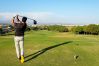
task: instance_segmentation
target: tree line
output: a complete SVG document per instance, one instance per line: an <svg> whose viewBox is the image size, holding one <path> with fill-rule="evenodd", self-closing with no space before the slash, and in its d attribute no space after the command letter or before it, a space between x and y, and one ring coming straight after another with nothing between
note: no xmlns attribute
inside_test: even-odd
<svg viewBox="0 0 99 66"><path fill-rule="evenodd" d="M45 26L41 26L31 27L27 29L38 30L44 30L53 31L64 32L68 32L69 31L67 27L66 26L56 25L48 25L50 26L43 25Z"/></svg>
<svg viewBox="0 0 99 66"><path fill-rule="evenodd" d="M89 24L91 25L79 26L75 26L70 30L76 34L86 34L95 35L99 35L99 25L93 24Z"/></svg>
<svg viewBox="0 0 99 66"><path fill-rule="evenodd" d="M89 35L87 34L95 35L99 35L99 25L93 24L89 24L91 25L79 26L69 26L73 28L69 29L68 26L56 25L42 25L44 26L40 25L42 26L37 26L33 27L29 26L27 27L26 31L35 30L35 31L42 30L54 31L63 32L72 32L76 34L85 34ZM0 34L3 34L4 32L4 31L1 27L0 29ZM14 30L14 27L12 26L10 26L12 31Z"/></svg>
<svg viewBox="0 0 99 66"><path fill-rule="evenodd" d="M36 30L45 30L52 31L65 32L72 32L76 34L83 34L90 35L88 34L93 35L99 35L99 25L95 24L88 24L90 25L78 26L74 26L70 29L69 30L68 26L56 25L44 26L40 26L36 27ZM33 30L35 30L34 27Z"/></svg>

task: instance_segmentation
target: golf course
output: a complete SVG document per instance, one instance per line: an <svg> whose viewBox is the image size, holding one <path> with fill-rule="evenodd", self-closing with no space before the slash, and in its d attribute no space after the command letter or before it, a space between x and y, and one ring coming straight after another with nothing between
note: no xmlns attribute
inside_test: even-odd
<svg viewBox="0 0 99 66"><path fill-rule="evenodd" d="M14 41L14 37L13 33L10 33L4 36L0 36L0 66L99 66L99 35L78 35L71 32L58 32L43 30L39 30L41 31L33 31L25 32L25 40L24 38L25 42L24 44L25 56L25 61L22 65L20 62L17 58L15 50Z"/></svg>

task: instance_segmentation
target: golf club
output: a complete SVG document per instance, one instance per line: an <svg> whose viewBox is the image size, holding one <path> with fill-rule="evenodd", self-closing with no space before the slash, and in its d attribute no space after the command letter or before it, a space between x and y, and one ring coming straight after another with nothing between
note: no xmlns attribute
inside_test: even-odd
<svg viewBox="0 0 99 66"><path fill-rule="evenodd" d="M37 23L37 21L31 18L25 17L28 19L32 20L34 25L38 24ZM24 17L26 16L22 16L18 15L20 17ZM16 14L15 18L17 16Z"/></svg>

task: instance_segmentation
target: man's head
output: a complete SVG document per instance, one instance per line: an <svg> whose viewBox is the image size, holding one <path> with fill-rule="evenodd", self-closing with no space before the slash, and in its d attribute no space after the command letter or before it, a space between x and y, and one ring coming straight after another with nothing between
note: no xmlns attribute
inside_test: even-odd
<svg viewBox="0 0 99 66"><path fill-rule="evenodd" d="M22 20L22 22L26 22L27 21L27 17L23 17Z"/></svg>

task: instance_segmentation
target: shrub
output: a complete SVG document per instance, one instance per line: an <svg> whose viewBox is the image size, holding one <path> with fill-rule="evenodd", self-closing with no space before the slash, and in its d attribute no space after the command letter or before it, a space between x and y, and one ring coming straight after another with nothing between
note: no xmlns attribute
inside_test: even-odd
<svg viewBox="0 0 99 66"><path fill-rule="evenodd" d="M83 26L76 26L78 27L73 27L72 31L77 34L84 34Z"/></svg>
<svg viewBox="0 0 99 66"><path fill-rule="evenodd" d="M51 31L55 31L64 32L68 32L68 28L64 27L66 26L54 25L50 25L52 26L48 26L48 30Z"/></svg>
<svg viewBox="0 0 99 66"><path fill-rule="evenodd" d="M72 32L76 33L77 34L87 34L98 35L99 33L99 25L91 24L90 25L84 26L77 26L72 28Z"/></svg>

